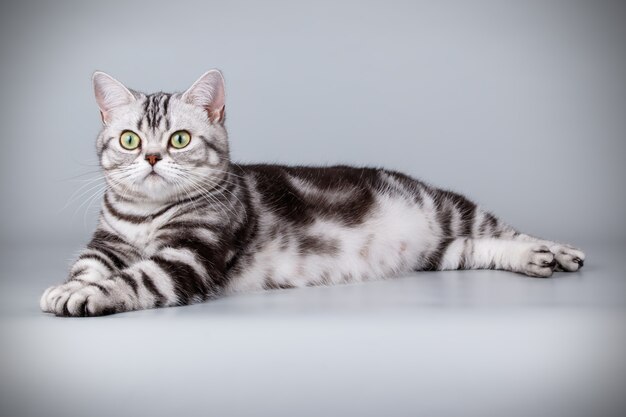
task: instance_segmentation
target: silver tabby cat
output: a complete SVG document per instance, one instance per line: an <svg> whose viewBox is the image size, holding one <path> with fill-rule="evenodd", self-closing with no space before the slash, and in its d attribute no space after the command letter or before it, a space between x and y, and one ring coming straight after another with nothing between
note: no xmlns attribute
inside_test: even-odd
<svg viewBox="0 0 626 417"><path fill-rule="evenodd" d="M340 166L326 167L294 167L271 165L240 165L230 162L225 117L224 79L218 70L206 72L185 93L146 95L129 89L105 73L95 72L93 79L96 99L104 125L97 141L97 152L108 184L97 229L88 245L71 268L66 283L48 288L41 298L41 310L61 316L96 316L133 310L192 304L234 292L358 282L424 270L501 269L538 277L550 277L554 270L576 271L583 266L584 253L572 247L520 233L459 194L435 188L400 173L383 169Z"/></svg>

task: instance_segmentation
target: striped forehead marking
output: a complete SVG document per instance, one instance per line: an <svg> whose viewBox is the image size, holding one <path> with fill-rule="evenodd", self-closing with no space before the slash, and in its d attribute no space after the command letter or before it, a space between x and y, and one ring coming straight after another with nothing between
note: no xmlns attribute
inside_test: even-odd
<svg viewBox="0 0 626 417"><path fill-rule="evenodd" d="M170 121L168 116L169 102L171 98L171 94L161 92L149 95L145 99L143 106L143 113L142 117L138 122L138 127L139 131L143 127L150 129L155 130L161 127L161 123L164 122L164 126L165 130L169 130L170 126Z"/></svg>

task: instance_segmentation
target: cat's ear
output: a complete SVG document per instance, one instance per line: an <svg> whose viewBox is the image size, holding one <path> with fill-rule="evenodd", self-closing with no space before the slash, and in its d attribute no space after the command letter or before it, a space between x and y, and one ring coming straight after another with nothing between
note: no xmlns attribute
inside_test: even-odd
<svg viewBox="0 0 626 417"><path fill-rule="evenodd" d="M213 69L204 74L182 95L182 99L188 103L202 107L205 109L211 122L223 123L225 118L225 93L224 80L221 72L217 69Z"/></svg>
<svg viewBox="0 0 626 417"><path fill-rule="evenodd" d="M136 99L132 92L121 83L109 75L103 72L96 71L92 77L96 101L100 110L103 123L106 124L110 121L110 113L112 109L120 106L129 104Z"/></svg>

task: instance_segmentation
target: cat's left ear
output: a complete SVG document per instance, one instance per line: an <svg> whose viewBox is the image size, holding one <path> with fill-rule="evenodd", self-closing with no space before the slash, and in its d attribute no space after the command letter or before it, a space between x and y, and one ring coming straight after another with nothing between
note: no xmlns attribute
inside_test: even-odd
<svg viewBox="0 0 626 417"><path fill-rule="evenodd" d="M221 72L217 69L213 69L204 74L182 95L182 99L188 103L202 107L205 109L211 122L223 123L225 118L225 93L224 80Z"/></svg>

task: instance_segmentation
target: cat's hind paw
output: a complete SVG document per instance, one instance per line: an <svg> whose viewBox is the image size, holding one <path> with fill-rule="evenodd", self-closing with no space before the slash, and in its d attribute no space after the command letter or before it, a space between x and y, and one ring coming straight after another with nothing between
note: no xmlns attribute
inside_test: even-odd
<svg viewBox="0 0 626 417"><path fill-rule="evenodd" d="M583 267L585 259L585 252L568 245L559 245L551 248L551 251L555 254L555 258L557 263L557 271L575 272L576 271Z"/></svg>
<svg viewBox="0 0 626 417"><path fill-rule="evenodd" d="M525 260L522 266L522 270L521 272L529 276L546 278L552 276L554 270L557 264L554 253L552 253L548 247L544 245L532 245L526 253Z"/></svg>

